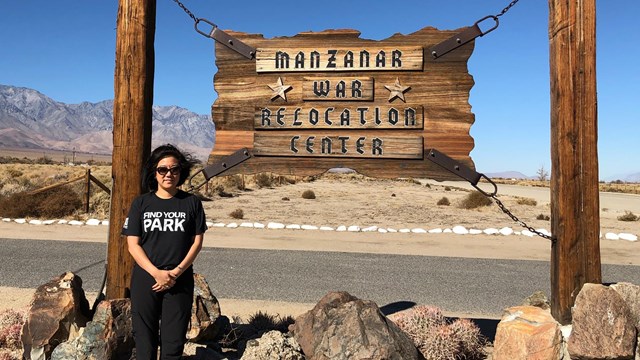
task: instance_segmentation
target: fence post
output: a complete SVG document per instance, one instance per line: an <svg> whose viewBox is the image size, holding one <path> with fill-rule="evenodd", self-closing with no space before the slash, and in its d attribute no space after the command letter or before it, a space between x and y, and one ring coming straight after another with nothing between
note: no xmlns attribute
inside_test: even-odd
<svg viewBox="0 0 640 360"><path fill-rule="evenodd" d="M85 182L84 201L84 207L85 213L89 213L90 206L89 201L90 203L90 190L91 176L89 167L86 171L84 184Z"/></svg>

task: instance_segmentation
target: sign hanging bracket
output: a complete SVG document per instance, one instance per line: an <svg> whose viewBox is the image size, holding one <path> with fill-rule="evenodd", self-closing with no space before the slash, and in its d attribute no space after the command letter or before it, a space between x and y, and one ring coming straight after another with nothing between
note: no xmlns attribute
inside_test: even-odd
<svg viewBox="0 0 640 360"><path fill-rule="evenodd" d="M464 45L478 37L481 37L494 30L500 25L497 16L489 15L477 21L474 25L467 28L461 32L442 42L436 45L431 48L431 56L436 59ZM495 25L486 31L483 31L478 24L488 19L492 19L495 21Z"/></svg>
<svg viewBox="0 0 640 360"><path fill-rule="evenodd" d="M249 59L255 59L256 49L246 44L225 32L219 29L217 25L206 19L202 19L195 16L183 3L178 0L173 0L188 16L192 18L195 24L194 25L196 31L206 37L211 38ZM200 30L198 26L201 22L210 25L211 29L208 33L202 30Z"/></svg>
<svg viewBox="0 0 640 360"><path fill-rule="evenodd" d="M431 55L433 59L437 59L451 51L456 49L477 38L485 35L494 30L499 26L499 22L498 18L503 15L520 0L512 0L499 14L486 16L483 18L475 22L474 25L467 28L461 32L442 42L432 47L430 50ZM491 18L495 22L494 26L485 31L480 28L479 24Z"/></svg>
<svg viewBox="0 0 640 360"><path fill-rule="evenodd" d="M197 19L194 26L196 31L201 34L207 37L211 38L215 40L221 44L237 52L248 59L255 59L256 49L246 44L234 37L220 29L213 23L208 20L204 19ZM198 25L201 23L205 23L211 26L211 30L207 33L199 29Z"/></svg>
<svg viewBox="0 0 640 360"><path fill-rule="evenodd" d="M187 191L190 192L194 191L206 184L210 179L251 158L252 156L248 149L243 148L227 156L221 160L207 166L195 173L187 179ZM197 185L192 185L192 181L201 172L206 180Z"/></svg>

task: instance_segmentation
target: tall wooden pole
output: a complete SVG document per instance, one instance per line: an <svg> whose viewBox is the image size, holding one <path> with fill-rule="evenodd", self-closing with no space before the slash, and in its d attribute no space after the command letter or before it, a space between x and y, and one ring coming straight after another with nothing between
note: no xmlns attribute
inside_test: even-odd
<svg viewBox="0 0 640 360"><path fill-rule="evenodd" d="M549 0L550 75L551 81L551 152L552 164L551 187L551 229L557 240L552 246L551 263L551 308L554 318L562 324L571 323L571 308L579 291L585 283L601 283L601 269L599 239L599 208L597 130L596 59L595 49L596 41L595 0Z"/></svg>
<svg viewBox="0 0 640 360"><path fill-rule="evenodd" d="M142 192L141 181L143 164L150 152L154 73L154 46L156 7L156 0L120 0L118 8L114 86L115 91L112 168L113 186L111 200L107 262L107 277L106 298L111 299L127 297L133 261L128 252L125 238L120 233L132 200Z"/></svg>

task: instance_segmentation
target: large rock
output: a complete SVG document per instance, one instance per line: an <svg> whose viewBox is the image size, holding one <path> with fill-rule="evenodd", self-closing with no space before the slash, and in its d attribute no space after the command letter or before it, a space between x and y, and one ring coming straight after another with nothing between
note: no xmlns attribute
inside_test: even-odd
<svg viewBox="0 0 640 360"><path fill-rule="evenodd" d="M246 348L240 360L269 360L273 359L284 360L303 360L305 359L300 346L293 337L283 334L278 331L274 330L266 333L258 339L253 339L247 342Z"/></svg>
<svg viewBox="0 0 640 360"><path fill-rule="evenodd" d="M77 338L61 344L55 348L51 356L51 360L130 360L134 345L132 333L131 310L131 304L129 299L118 299L116 300L102 301L97 307L93 320L88 322L81 335Z"/></svg>
<svg viewBox="0 0 640 360"><path fill-rule="evenodd" d="M424 359L407 335L400 330L396 325L385 317L374 302L361 300L345 292L330 292L322 298L314 308L296 319L295 323L290 328L293 332L295 338L300 345L307 359L316 360L330 359L335 360L347 359L394 360Z"/></svg>
<svg viewBox="0 0 640 360"><path fill-rule="evenodd" d="M536 306L517 306L506 309L497 328L494 343L493 360L553 360L560 359L562 352L562 336L559 325L551 315L549 311Z"/></svg>
<svg viewBox="0 0 640 360"><path fill-rule="evenodd" d="M623 299L627 305L632 315L635 322L634 323L637 329L640 329L640 286L624 282L611 285L611 288L617 292Z"/></svg>
<svg viewBox="0 0 640 360"><path fill-rule="evenodd" d="M190 325L187 332L187 339L191 342L199 342L209 340L213 340L220 335L224 329L226 322L222 321L220 306L218 301L211 291L205 278L201 274L194 273L194 298Z"/></svg>
<svg viewBox="0 0 640 360"><path fill-rule="evenodd" d="M69 271L36 288L22 331L23 355L26 360L43 360L49 358L55 346L77 336L80 328L85 326L90 317L90 308L82 287L82 279Z"/></svg>
<svg viewBox="0 0 640 360"><path fill-rule="evenodd" d="M621 296L614 290L609 287L598 284L585 284L576 299L572 314L572 332L568 342L568 349L572 359L633 359L636 339L636 331L634 319L629 308Z"/></svg>

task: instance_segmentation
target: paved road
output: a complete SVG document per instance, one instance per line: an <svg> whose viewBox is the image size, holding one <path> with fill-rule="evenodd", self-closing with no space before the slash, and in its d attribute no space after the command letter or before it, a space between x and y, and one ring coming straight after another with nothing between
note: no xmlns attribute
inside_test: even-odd
<svg viewBox="0 0 640 360"><path fill-rule="evenodd" d="M314 303L330 290L345 290L360 298L373 300L380 306L403 301L436 305L449 312L478 314L499 317L503 308L518 304L537 289L549 294L549 262L527 261L354 253L305 251L204 248L197 261L196 270L206 277L215 295L221 298L229 298ZM86 291L97 291L101 283L105 265L106 243L0 239L0 286L34 288L58 274L70 270L81 276ZM640 272L638 266L604 265L603 270L604 282L626 281L640 284Z"/></svg>

